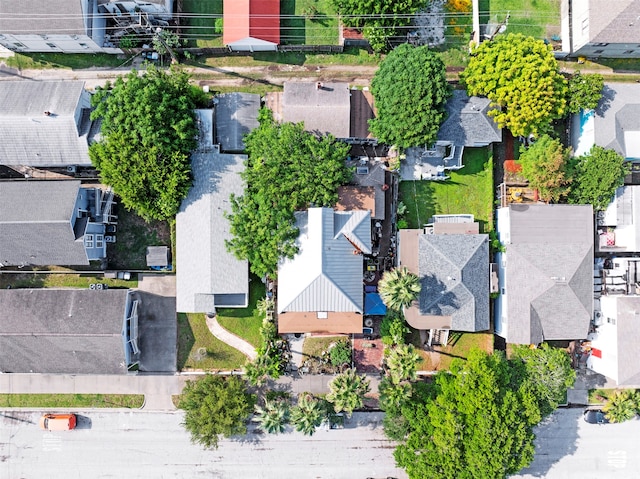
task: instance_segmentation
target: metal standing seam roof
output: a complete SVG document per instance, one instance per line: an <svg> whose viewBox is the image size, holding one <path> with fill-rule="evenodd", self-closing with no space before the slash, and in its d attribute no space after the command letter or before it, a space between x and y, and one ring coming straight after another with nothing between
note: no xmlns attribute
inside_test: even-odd
<svg viewBox="0 0 640 479"><path fill-rule="evenodd" d="M0 264L13 265L27 264L40 265L84 265L89 264L82 239L77 239L71 224L71 220L74 214L74 208L80 186L80 180L68 181L10 181L0 182Z"/></svg>
<svg viewBox="0 0 640 479"><path fill-rule="evenodd" d="M593 269L594 247L593 214L591 205L509 205L510 242L505 245L506 266L505 271L506 277L507 341L511 343L536 344L544 340L581 339L586 337L593 312Z"/></svg>
<svg viewBox="0 0 640 479"><path fill-rule="evenodd" d="M283 121L296 123L303 122L305 130L322 134L331 134L337 138L350 138L350 92L347 83L331 83L321 82L321 87L317 86L318 82L285 82L282 101Z"/></svg>
<svg viewBox="0 0 640 479"><path fill-rule="evenodd" d="M126 309L128 290L26 289L0 290L0 371L18 373L108 374L126 374L125 358L122 335L123 322Z"/></svg>
<svg viewBox="0 0 640 479"><path fill-rule="evenodd" d="M177 295L176 304L178 312L213 312L216 306L226 306L245 307L248 301L248 262L239 260L225 248L225 240L231 239L230 225L224 214L231 211L229 198L231 194L241 195L244 191L244 183L239 174L244 170L245 155L220 154L212 145L212 110L197 110L201 132L201 140L198 148L192 155L192 165L193 185L182 204L176 219L176 281Z"/></svg>
<svg viewBox="0 0 640 479"><path fill-rule="evenodd" d="M244 136L259 126L258 121L258 114L260 107L261 100L259 95L255 94L241 93L229 93L220 95L216 98L215 115L216 133L217 139L222 151L239 152L245 150L245 145L243 140Z"/></svg>
<svg viewBox="0 0 640 479"><path fill-rule="evenodd" d="M57 0L50 2L38 0L3 0L0 4L0 33L21 35L36 34L72 34L85 35L87 31L85 25L85 21L82 0Z"/></svg>
<svg viewBox="0 0 640 479"><path fill-rule="evenodd" d="M223 36L223 43L227 45L242 41L249 43L254 39L276 44L280 44L280 0L223 0L223 17L224 21Z"/></svg>
<svg viewBox="0 0 640 479"><path fill-rule="evenodd" d="M296 226L301 230L297 242L300 251L294 258L281 261L278 272L278 312L301 312L314 311L363 313L363 289L362 284L363 260L361 254L354 254L356 244L364 252L371 252L371 217L368 211L341 212L326 208L311 208L306 212L296 212Z"/></svg>
<svg viewBox="0 0 640 479"><path fill-rule="evenodd" d="M5 81L0 83L0 164L13 165L46 166L91 165L88 150L89 143L96 132L91 127L92 123L89 117L90 100L89 95L84 89L84 81ZM88 113L83 115L83 108Z"/></svg>

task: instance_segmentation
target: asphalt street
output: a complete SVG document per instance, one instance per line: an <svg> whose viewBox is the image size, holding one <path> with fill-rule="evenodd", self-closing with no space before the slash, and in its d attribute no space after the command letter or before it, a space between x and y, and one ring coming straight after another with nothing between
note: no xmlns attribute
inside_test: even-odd
<svg viewBox="0 0 640 479"><path fill-rule="evenodd" d="M558 410L542 424L536 428L536 452L533 464L512 478L523 479L543 478L548 479L631 479L640 477L640 421L636 420L618 424L595 425L586 423L582 418L583 408L572 408Z"/></svg>
<svg viewBox="0 0 640 479"><path fill-rule="evenodd" d="M258 434L253 427L248 435L232 440L222 440L218 450L206 450L190 443L190 437L181 425L183 413L156 413L111 410L79 412L79 422L77 430L61 432L40 431L37 422L41 412L0 411L0 478L50 479L101 478L138 478L277 479L289 478L302 479L366 479L407 478L406 474L395 467L392 454L394 445L383 437L380 413L355 414L345 429L318 431L312 438L293 432L277 435Z"/></svg>

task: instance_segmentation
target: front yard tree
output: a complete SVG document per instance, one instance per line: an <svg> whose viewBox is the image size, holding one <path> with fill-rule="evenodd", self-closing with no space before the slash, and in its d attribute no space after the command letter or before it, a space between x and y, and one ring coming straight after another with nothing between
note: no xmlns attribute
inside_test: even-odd
<svg viewBox="0 0 640 479"><path fill-rule="evenodd" d="M418 297L421 289L421 284L418 276L410 272L405 266L384 272L378 286L381 298L386 306L390 309L396 311L402 311L403 308L410 306L413 301Z"/></svg>
<svg viewBox="0 0 640 479"><path fill-rule="evenodd" d="M231 196L231 213L228 217L233 237L227 244L227 248L239 258L248 260L252 271L259 276L275 273L278 261L283 257L292 258L298 250L295 243L298 234L295 224L294 211L308 208L312 204L316 206L333 206L337 200L337 187L349 181L351 174L345 163L350 145L338 142L330 135L319 138L305 130L302 124L276 123L269 109L261 109L259 117L259 126L246 136L245 140L248 157L245 170L242 174L246 184L243 196Z"/></svg>
<svg viewBox="0 0 640 479"><path fill-rule="evenodd" d="M592 204L595 210L605 210L614 195L617 188L623 185L625 176L629 173L629 165L622 156L615 151L594 145L589 153L574 159L573 168L573 185L569 197L569 202L575 204Z"/></svg>
<svg viewBox="0 0 640 479"><path fill-rule="evenodd" d="M102 181L113 187L124 205L146 219L166 220L175 216L191 185L190 153L196 146L197 129L193 110L196 106L199 97L188 81L189 77L184 71L172 70L168 73L151 66L141 76L134 70L124 78L118 78L113 85L97 91L91 100L95 109L92 113L92 119L102 119L101 129L102 139L90 146L89 153L93 164L99 170Z"/></svg>
<svg viewBox="0 0 640 479"><path fill-rule="evenodd" d="M369 381L365 375L358 375L355 369L349 369L335 377L329 382L329 387L330 391L325 398L332 404L336 413L344 411L350 416L354 410L362 407L364 403L364 396L370 389Z"/></svg>
<svg viewBox="0 0 640 479"><path fill-rule="evenodd" d="M602 75L598 74L582 74L577 70L574 74L569 77L568 86L568 111L571 113L577 113L581 110L595 109L601 99L604 86L604 81Z"/></svg>
<svg viewBox="0 0 640 479"><path fill-rule="evenodd" d="M382 62L372 81L371 86L378 112L376 118L370 120L370 130L383 143L405 147L424 145L431 145L436 139L437 133L446 115L445 104L450 95L450 91L446 78L446 72L444 64L438 55L427 47L417 47L407 44L402 44L389 53Z"/></svg>
<svg viewBox="0 0 640 479"><path fill-rule="evenodd" d="M636 417L637 413L638 394L632 390L626 389L624 390L618 390L614 391L608 400L603 409L606 414L606 418L613 423L618 423L630 420Z"/></svg>
<svg viewBox="0 0 640 479"><path fill-rule="evenodd" d="M243 380L235 376L225 377L213 375L207 375L200 379L187 382L180 399L179 408L186 411L184 423L185 428L191 433L192 441L200 444L207 448L217 448L220 436L228 437L247 433L245 422L253 410L255 402L255 396L249 393Z"/></svg>
<svg viewBox="0 0 640 479"><path fill-rule="evenodd" d="M452 363L451 372L439 372L427 400L413 401L402 409L403 415L408 422L410 431L404 443L398 446L394 454L398 465L405 468L411 479L433 478L449 479L472 478L504 478L528 465L534 457L533 427L541 418L535 398L524 388L519 387L517 379L504 356L498 352L491 355L477 349L470 352L466 364L456 360Z"/></svg>
<svg viewBox="0 0 640 479"><path fill-rule="evenodd" d="M283 400L265 400L264 406L255 405L256 420L259 424L262 430L270 434L276 434L284 432L288 420L289 412L288 404Z"/></svg>
<svg viewBox="0 0 640 479"><path fill-rule="evenodd" d="M537 136L550 130L552 121L561 118L566 113L567 82L558 70L558 65L551 48L541 40L519 34L498 35L493 41L485 41L473 50L468 66L460 76L470 95L480 95L488 97L497 108L489 112L499 126L508 128L515 136Z"/></svg>
<svg viewBox="0 0 640 479"><path fill-rule="evenodd" d="M417 366L420 362L422 358L417 352L412 344L401 344L390 350L386 359L386 363L391 381L396 385L407 380L412 381L416 379L417 371Z"/></svg>
<svg viewBox="0 0 640 479"><path fill-rule="evenodd" d="M311 436L322 423L326 416L326 409L322 401L314 397L308 393L299 394L298 400L298 404L291 409L290 420L295 429L303 434Z"/></svg>
<svg viewBox="0 0 640 479"><path fill-rule="evenodd" d="M521 149L520 163L522 167L522 174L528 181L531 187L537 189L541 200L548 202L557 202L568 194L570 190L571 176L569 158L570 160L570 151L562 146L559 140L544 135L528 147Z"/></svg>

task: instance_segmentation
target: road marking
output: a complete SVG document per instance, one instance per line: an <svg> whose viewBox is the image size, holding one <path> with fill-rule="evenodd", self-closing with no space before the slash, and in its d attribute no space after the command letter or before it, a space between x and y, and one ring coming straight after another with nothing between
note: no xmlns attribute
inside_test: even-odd
<svg viewBox="0 0 640 479"><path fill-rule="evenodd" d="M62 440L61 436L48 433L43 434L43 451L48 452L59 451L63 448L61 446Z"/></svg>
<svg viewBox="0 0 640 479"><path fill-rule="evenodd" d="M617 469L622 469L626 468L627 464L627 452L624 450L614 450L612 451L608 451L607 456L607 462L610 467Z"/></svg>

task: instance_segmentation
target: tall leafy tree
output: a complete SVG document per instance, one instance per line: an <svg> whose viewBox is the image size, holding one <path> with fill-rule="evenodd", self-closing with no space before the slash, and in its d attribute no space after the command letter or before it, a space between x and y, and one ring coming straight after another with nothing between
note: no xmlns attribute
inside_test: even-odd
<svg viewBox="0 0 640 479"><path fill-rule="evenodd" d="M438 55L427 47L417 47L407 44L402 44L389 53L382 62L372 81L371 86L378 112L376 118L370 120L370 130L382 142L403 147L429 145L435 141L439 129L446 116L445 104L450 95L450 89L446 80L446 72L444 64Z"/></svg>
<svg viewBox="0 0 640 479"><path fill-rule="evenodd" d="M401 311L404 307L408 307L419 295L421 288L421 284L419 278L405 267L402 267L384 272L378 286L381 298L388 308L395 311Z"/></svg>
<svg viewBox="0 0 640 479"><path fill-rule="evenodd" d="M380 401L380 405L383 410L394 409L400 408L410 400L412 395L412 389L411 384L407 381L396 383L389 377L385 377L379 384Z"/></svg>
<svg viewBox="0 0 640 479"><path fill-rule="evenodd" d="M529 182L530 186L537 189L542 200L549 202L557 202L569 193L572 180L570 168L570 151L562 146L559 140L544 135L527 148L522 148L519 162L522 166L522 174Z"/></svg>
<svg viewBox="0 0 640 479"><path fill-rule="evenodd" d="M298 396L298 402L297 406L293 407L291 411L290 419L296 430L310 436L315 432L327 415L326 408L322 401L314 397L308 393L304 393Z"/></svg>
<svg viewBox="0 0 640 479"><path fill-rule="evenodd" d="M191 434L192 441L202 445L207 448L217 448L220 436L228 437L246 433L246 427L245 423L252 411L255 403L255 396L249 393L243 380L235 376L227 377L207 375L200 379L187 382L179 402L179 408L186 411L184 426Z"/></svg>
<svg viewBox="0 0 640 479"><path fill-rule="evenodd" d="M417 365L421 362L421 357L417 352L412 344L400 344L390 350L386 358L386 363L391 381L395 384L399 384L404 381L411 380L415 380L417 376Z"/></svg>
<svg viewBox="0 0 640 479"><path fill-rule="evenodd" d="M490 355L474 349L469 355L466 363L454 361L451 371L439 373L431 390L431 397L423 402L414 402L402 408L403 415L410 424L410 431L404 443L399 446L394 453L397 463L406 469L410 478L420 478L435 477L443 479L504 478L529 464L533 458L533 427L541 418L535 397L525 388L520 387L513 371L502 354L497 353Z"/></svg>
<svg viewBox="0 0 640 479"><path fill-rule="evenodd" d="M564 77L559 73L558 66L551 47L540 40L522 35L510 33L506 35L498 35L494 40L483 42L473 50L468 66L460 76L470 95L482 95L488 97L497 108L489 112L500 127L507 127L515 136L538 136L550 130L552 121L562 117L567 110L567 83Z"/></svg>
<svg viewBox="0 0 640 479"><path fill-rule="evenodd" d="M262 430L270 434L276 434L284 432L289 416L289 411L288 404L283 400L265 400L264 405L263 406L257 405L255 406L256 420L259 424Z"/></svg>
<svg viewBox="0 0 640 479"><path fill-rule="evenodd" d="M349 369L335 377L329 382L329 387L330 391L325 398L333 405L336 413L343 411L350 415L354 410L363 406L365 394L370 390L370 386L369 381L365 375L358 375L355 369Z"/></svg>
<svg viewBox="0 0 640 479"><path fill-rule="evenodd" d="M406 32L399 31L400 28L409 25L412 15L418 11L425 4L425 0L331 0L332 7L341 17L341 21L347 26L351 27L362 28L365 36L375 51L382 51L388 48L387 38L398 35L402 35Z"/></svg>
<svg viewBox="0 0 640 479"><path fill-rule="evenodd" d="M278 261L283 257L290 258L298 251L295 242L298 232L295 226L294 212L311 206L332 206L337 200L337 187L349 181L351 174L344 161L348 155L349 145L338 142L331 135L319 137L305 131L302 124L276 123L269 109L261 109L259 117L259 127L253 130L245 139L248 158L243 176L246 183L244 195L231 197L231 212L228 217L233 237L227 244L227 248L239 258L248 260L252 271L259 276L275 273Z"/></svg>
<svg viewBox="0 0 640 479"><path fill-rule="evenodd" d="M175 216L191 185L190 153L196 146L197 129L193 110L202 98L189 83L188 73L174 69L168 73L151 66L141 76L134 70L124 78L118 78L115 83L97 91L91 100L95 109L92 113L92 119L100 119L102 139L89 147L90 157L95 167L99 170L102 181L112 187L126 207L134 210L145 219L165 220Z"/></svg>
<svg viewBox="0 0 640 479"><path fill-rule="evenodd" d="M595 210L605 210L614 195L617 188L623 185L625 176L629 173L629 165L622 156L615 151L594 145L589 153L574 159L573 164L573 183L568 202L575 204L592 204Z"/></svg>
<svg viewBox="0 0 640 479"><path fill-rule="evenodd" d="M577 113L581 110L594 109L596 108L602 96L602 92L604 87L604 80L601 74L583 74L577 71L569 77L568 84L568 113Z"/></svg>

